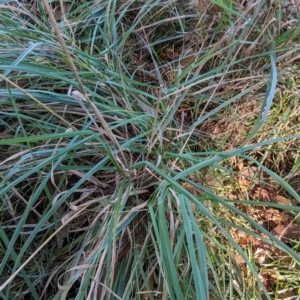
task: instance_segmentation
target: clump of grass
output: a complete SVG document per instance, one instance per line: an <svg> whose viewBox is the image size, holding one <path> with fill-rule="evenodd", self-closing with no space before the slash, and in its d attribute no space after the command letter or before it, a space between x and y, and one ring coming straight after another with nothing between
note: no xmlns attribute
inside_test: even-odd
<svg viewBox="0 0 300 300"><path fill-rule="evenodd" d="M0 246L0 296L4 299L265 299L296 297L299 284L299 250L296 238L282 238L272 231L279 226L293 226L297 238L299 199L297 180L299 163L298 86L298 71L293 56L299 52L296 20L287 26L289 15L278 6L269 7L269 2L239 1L205 1L205 9L198 11L194 5L177 1L82 1L66 3L41 1L15 4L9 1L2 5L0 76L1 181L0 190L1 207ZM263 189L266 195L284 195L290 204L268 202L256 195ZM268 218L271 207L286 215L280 223ZM257 254L260 249L268 249L268 258L261 259Z"/></svg>

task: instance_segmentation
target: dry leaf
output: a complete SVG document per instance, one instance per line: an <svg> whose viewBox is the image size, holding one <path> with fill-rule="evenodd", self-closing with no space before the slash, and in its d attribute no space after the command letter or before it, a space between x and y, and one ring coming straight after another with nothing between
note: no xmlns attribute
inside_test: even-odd
<svg viewBox="0 0 300 300"><path fill-rule="evenodd" d="M71 5L70 3L64 3L63 6L64 4L63 9L60 5L55 7L54 9L53 7L53 11L54 17L56 21L60 21L62 20L62 16L67 13L69 12Z"/></svg>
<svg viewBox="0 0 300 300"><path fill-rule="evenodd" d="M258 170L258 168L254 166L246 167L244 167L244 165L243 161L240 161L237 167L240 172L238 176L238 178L239 186L242 192L246 192L250 190L254 183L258 185L263 176L263 172Z"/></svg>
<svg viewBox="0 0 300 300"><path fill-rule="evenodd" d="M280 225L274 228L271 232L273 235L284 242L286 242L290 240L298 240L300 237L300 228L299 226L295 224L290 224L292 225Z"/></svg>
<svg viewBox="0 0 300 300"><path fill-rule="evenodd" d="M297 294L297 290L295 289L291 290L284 291L284 293L279 293L277 297L279 298L277 299L300 299L298 298L300 297L296 298Z"/></svg>
<svg viewBox="0 0 300 300"><path fill-rule="evenodd" d="M184 182L183 181L182 186L195 196L198 196L200 193L200 191L192 185L186 182Z"/></svg>
<svg viewBox="0 0 300 300"><path fill-rule="evenodd" d="M274 196L275 201L279 204L286 205L292 205L292 204L291 200L285 197L280 195L275 195L277 196Z"/></svg>
<svg viewBox="0 0 300 300"><path fill-rule="evenodd" d="M264 210L264 212L263 217L268 221L273 221L276 225L280 225L286 221L287 219L287 218L284 212L280 212L279 210L271 208Z"/></svg>
<svg viewBox="0 0 300 300"><path fill-rule="evenodd" d="M250 187L251 183L250 185L250 180L247 179L243 177L239 176L238 179L239 186L240 190L244 193L248 191Z"/></svg>
<svg viewBox="0 0 300 300"><path fill-rule="evenodd" d="M243 160L239 160L238 163L237 167L240 172L244 169L244 164Z"/></svg>
<svg viewBox="0 0 300 300"><path fill-rule="evenodd" d="M255 192L254 197L255 199L259 200L263 200L265 202L271 202L271 198L270 193L269 191L263 188L259 187L258 187Z"/></svg>
<svg viewBox="0 0 300 300"><path fill-rule="evenodd" d="M289 199L283 196L275 194L261 187L258 187L255 192L254 197L254 198L258 200L262 200L266 202L272 202L284 205L292 205L292 201Z"/></svg>
<svg viewBox="0 0 300 300"><path fill-rule="evenodd" d="M240 266L246 264L246 263L243 257L239 254L235 257L235 259L236 263Z"/></svg>
<svg viewBox="0 0 300 300"><path fill-rule="evenodd" d="M255 247L254 257L256 261L260 264L264 264L269 262L268 261L275 249L276 248L260 240L259 241L259 242Z"/></svg>
<svg viewBox="0 0 300 300"><path fill-rule="evenodd" d="M258 187L255 192L254 197L254 198L258 200L262 200L266 202L272 202L284 205L292 205L292 201L289 199L283 196L275 194L261 187Z"/></svg>
<svg viewBox="0 0 300 300"><path fill-rule="evenodd" d="M272 254L272 256L276 258L281 264L291 264L293 260L293 258L284 251L280 250L277 247Z"/></svg>
<svg viewBox="0 0 300 300"><path fill-rule="evenodd" d="M246 234L239 239L238 243L242 248L251 247L254 253L254 255L255 261L261 264L267 263L267 261L275 250L276 248L265 242L251 235ZM242 261L241 257L237 260L242 262Z"/></svg>
<svg viewBox="0 0 300 300"><path fill-rule="evenodd" d="M278 279L279 275L277 270L275 269L270 270L270 269L268 270L262 270L259 275L261 281L265 287L268 291L273 291L274 283L275 285L278 281Z"/></svg>

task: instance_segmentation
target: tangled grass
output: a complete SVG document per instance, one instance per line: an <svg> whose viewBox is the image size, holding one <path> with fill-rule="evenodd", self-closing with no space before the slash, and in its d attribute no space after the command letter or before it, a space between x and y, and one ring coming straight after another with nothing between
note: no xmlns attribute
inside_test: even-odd
<svg viewBox="0 0 300 300"><path fill-rule="evenodd" d="M0 177L1 220L0 233L0 297L4 299L259 299L295 299L299 294L299 189L299 24L297 7L289 4L262 0L236 1L227 0L193 1L109 1L99 0L15 2L10 0L1 2L0 111Z"/></svg>

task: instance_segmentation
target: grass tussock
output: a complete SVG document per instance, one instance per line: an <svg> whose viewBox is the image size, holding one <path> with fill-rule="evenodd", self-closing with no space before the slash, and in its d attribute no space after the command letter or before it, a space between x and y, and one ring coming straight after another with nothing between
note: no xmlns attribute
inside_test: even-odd
<svg viewBox="0 0 300 300"><path fill-rule="evenodd" d="M2 1L0 28L1 41L0 70L0 204L0 298L8 299L296 299L299 295L300 179L299 168L299 7L292 1L213 0L193 1L87 1L44 1Z"/></svg>

